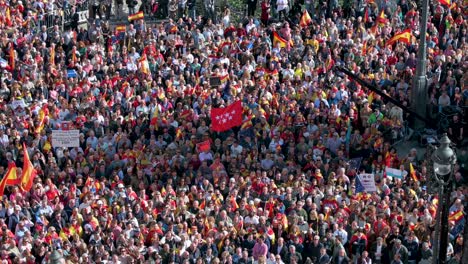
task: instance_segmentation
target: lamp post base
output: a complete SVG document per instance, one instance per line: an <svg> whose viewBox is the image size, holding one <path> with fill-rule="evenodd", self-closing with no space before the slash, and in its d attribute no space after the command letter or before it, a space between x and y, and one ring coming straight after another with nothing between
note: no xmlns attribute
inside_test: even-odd
<svg viewBox="0 0 468 264"><path fill-rule="evenodd" d="M425 118L426 117L427 99L427 78L424 74L424 76L415 76L413 81L412 104L413 108L417 114ZM414 130L423 130L426 126L425 122L419 119L415 119Z"/></svg>

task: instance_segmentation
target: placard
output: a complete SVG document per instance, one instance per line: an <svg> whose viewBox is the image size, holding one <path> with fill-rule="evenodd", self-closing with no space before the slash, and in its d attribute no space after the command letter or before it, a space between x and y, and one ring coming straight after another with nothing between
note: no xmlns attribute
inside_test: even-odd
<svg viewBox="0 0 468 264"><path fill-rule="evenodd" d="M361 174L357 176L356 181L356 192L361 192L365 191L369 193L372 192L376 192L377 190L375 183L375 178L373 174Z"/></svg>
<svg viewBox="0 0 468 264"><path fill-rule="evenodd" d="M61 147L65 148L72 147L79 147L79 130L53 130L52 133L52 146L55 147Z"/></svg>

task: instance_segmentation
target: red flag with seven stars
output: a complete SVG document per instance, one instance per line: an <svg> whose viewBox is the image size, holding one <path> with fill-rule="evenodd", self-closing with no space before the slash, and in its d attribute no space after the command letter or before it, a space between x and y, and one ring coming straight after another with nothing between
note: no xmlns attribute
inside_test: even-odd
<svg viewBox="0 0 468 264"><path fill-rule="evenodd" d="M212 130L218 132L226 131L236 126L242 125L242 108L241 101L237 101L224 108L213 108L211 111Z"/></svg>

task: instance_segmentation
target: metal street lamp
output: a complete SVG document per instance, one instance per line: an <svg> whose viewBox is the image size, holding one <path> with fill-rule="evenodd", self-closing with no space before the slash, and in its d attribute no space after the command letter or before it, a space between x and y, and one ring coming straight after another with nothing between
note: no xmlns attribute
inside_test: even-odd
<svg viewBox="0 0 468 264"><path fill-rule="evenodd" d="M415 111L422 117L426 117L427 99L428 95L427 88L427 43L426 38L428 18L429 0L421 0L422 9L420 25L419 46L417 61L416 73L413 80L412 87L412 106ZM415 129L417 130L425 128L425 123L419 119L415 119Z"/></svg>
<svg viewBox="0 0 468 264"><path fill-rule="evenodd" d="M446 263L447 257L448 235L448 226L449 208L453 182L452 180L453 176L453 168L456 162L456 156L454 151L450 146L451 142L446 133L444 134L440 140L440 147L433 152L432 157L434 172L434 179L439 187L439 204L437 209L436 222L436 226L434 238L433 259L433 263Z"/></svg>

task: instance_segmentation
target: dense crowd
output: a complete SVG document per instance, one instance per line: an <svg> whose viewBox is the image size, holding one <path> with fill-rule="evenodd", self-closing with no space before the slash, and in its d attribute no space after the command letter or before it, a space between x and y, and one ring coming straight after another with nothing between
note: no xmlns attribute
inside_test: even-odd
<svg viewBox="0 0 468 264"><path fill-rule="evenodd" d="M407 153L398 152L393 144L412 138L413 117L333 67L339 64L406 106L411 106L412 79L415 74L420 26L420 10L414 1L399 0L392 6L386 1L344 1L343 7L336 1L291 3L287 0L247 2L249 17L244 21L234 21L228 8L220 15L195 16L195 12L177 12L168 21L149 24L138 17L113 29L104 18L91 21L86 28L75 24L69 29L38 27L43 14L54 5L54 1L0 0L1 73L0 94L0 173L3 196L0 203L0 256L3 263L75 263L431 263L434 242L435 216L439 198L430 188L431 175L429 159L415 149ZM447 107L458 110L447 131L451 140L462 146L468 101L467 78L466 1L453 1L450 6L431 0L428 28L428 113L435 123ZM450 208L449 235L447 259L459 263L462 251L468 153L463 147L457 154ZM221 132L212 131L212 109L227 107L237 101L242 101L242 124ZM52 136L54 130L79 130L79 146L68 148L54 147ZM357 174L374 174L377 192L367 192L356 184ZM389 38L406 29L412 30L409 44L402 41L386 46ZM6 177L14 170L23 177L20 184ZM386 168L401 170L402 178L388 175ZM23 179L34 174L30 186Z"/></svg>

